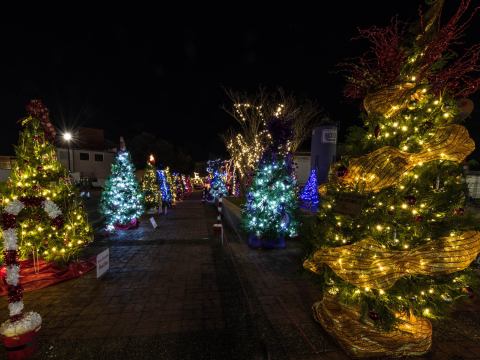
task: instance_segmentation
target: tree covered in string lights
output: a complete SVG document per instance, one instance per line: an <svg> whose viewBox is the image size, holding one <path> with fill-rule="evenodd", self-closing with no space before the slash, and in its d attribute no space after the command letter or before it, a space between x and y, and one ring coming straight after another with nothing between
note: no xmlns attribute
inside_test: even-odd
<svg viewBox="0 0 480 360"><path fill-rule="evenodd" d="M467 96L475 92L480 84L480 78L474 73L479 70L480 44L464 50L456 45L471 17L467 11L470 1L461 1L457 12L445 24L439 25L443 1L436 1L417 26L410 27L415 33L402 33L394 20L387 28L374 27L360 32L373 46L357 63L345 65L348 72L345 96L363 100L364 127L353 130L347 142L349 152L331 173L328 184L319 188L324 197L319 215L318 236L314 245L317 249L303 266L320 275L324 290L324 299L314 305L315 317L352 354L396 355L420 354L428 351L431 343L431 326L427 318L437 318L458 298L472 296L477 279L469 266L480 251L480 233L474 230L479 227L465 211L466 191L462 163L474 149L474 143L463 124L473 107ZM331 310L336 307L334 324ZM348 323L348 331L340 329Z"/></svg>
<svg viewBox="0 0 480 360"><path fill-rule="evenodd" d="M179 201L182 200L183 200L183 198L185 191L183 180L181 175L177 173L174 173L173 176L173 181L175 182L176 192L176 197Z"/></svg>
<svg viewBox="0 0 480 360"><path fill-rule="evenodd" d="M182 175L182 179L184 184L185 192L187 195L191 193L192 191L192 186L190 178L190 176L186 175Z"/></svg>
<svg viewBox="0 0 480 360"><path fill-rule="evenodd" d="M250 235L249 242L251 247L284 247L284 236L296 236L298 224L296 219L297 203L296 184L292 172L292 158L289 152L289 142L291 138L291 129L289 120L274 117L268 124L269 131L272 135L271 145L267 148L260 162L247 195L246 203L243 209L243 224Z"/></svg>
<svg viewBox="0 0 480 360"><path fill-rule="evenodd" d="M177 200L177 188L173 177L168 166L164 169L164 171L165 177L169 187L171 199L170 201L170 205L174 206Z"/></svg>
<svg viewBox="0 0 480 360"><path fill-rule="evenodd" d="M215 170L213 174L213 177L211 183L210 189L210 193L213 199L218 199L222 197L224 197L228 195L228 191L225 182L223 174L219 170Z"/></svg>
<svg viewBox="0 0 480 360"><path fill-rule="evenodd" d="M105 184L101 197L100 206L100 210L105 218L106 228L110 231L117 229L126 229L133 228L138 226L138 220L144 211L144 197L135 175L135 170L128 151L125 146L124 138L120 138L120 149L117 153L111 168L111 173Z"/></svg>
<svg viewBox="0 0 480 360"><path fill-rule="evenodd" d="M145 201L145 205L147 209L155 209L161 207L161 196L159 186L157 179L157 171L155 165L155 160L152 154L150 156L145 169L141 185L144 196Z"/></svg>
<svg viewBox="0 0 480 360"><path fill-rule="evenodd" d="M162 203L163 202L169 206L171 206L172 200L172 196L169 184L168 183L167 178L165 172L165 170L157 170L157 177L162 199Z"/></svg>
<svg viewBox="0 0 480 360"><path fill-rule="evenodd" d="M313 210L317 210L319 202L318 185L318 181L317 176L316 169L312 169L309 177L307 182L301 192L299 197L302 202L308 207Z"/></svg>
<svg viewBox="0 0 480 360"><path fill-rule="evenodd" d="M24 210L19 212L16 220L18 249L19 258L26 258L35 253L48 260L67 260L74 256L88 243L93 240L93 233L88 221L86 212L66 169L58 160L54 144L55 130L49 119L49 113L40 100L32 100L27 107L28 116L21 121L22 129L20 133L18 144L15 148L16 160L13 165L11 173L6 183L6 189L2 194L2 204L8 211L11 207ZM5 227L12 218L7 216L3 218ZM3 241L8 245L10 238Z"/></svg>
<svg viewBox="0 0 480 360"><path fill-rule="evenodd" d="M226 147L231 157L233 165L237 171L237 179L240 183L239 186L244 194L250 185L252 178L265 151L270 145L272 137L268 130L268 119L275 117L289 118L292 135L289 141L290 151L294 152L310 135L317 122L321 111L316 104L308 100L300 99L291 94L287 94L284 90L280 88L274 91L268 91L261 87L255 94L248 94L227 90L226 92L232 103L231 108L225 108L226 112L238 123L238 130L231 129L224 137Z"/></svg>

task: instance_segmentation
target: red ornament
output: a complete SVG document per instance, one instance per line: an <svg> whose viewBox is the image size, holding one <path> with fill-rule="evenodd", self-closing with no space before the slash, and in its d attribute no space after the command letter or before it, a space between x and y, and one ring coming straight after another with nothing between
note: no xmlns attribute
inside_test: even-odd
<svg viewBox="0 0 480 360"><path fill-rule="evenodd" d="M343 177L347 175L348 173L348 168L342 165L343 166L341 166L337 169L336 173L338 177Z"/></svg>
<svg viewBox="0 0 480 360"><path fill-rule="evenodd" d="M374 129L374 134L375 138L379 138L378 137L380 134L381 130L379 125L377 124L375 128Z"/></svg>
<svg viewBox="0 0 480 360"><path fill-rule="evenodd" d="M371 309L368 313L368 315L372 320L377 321L378 321L380 317L378 313L376 311L372 310Z"/></svg>
<svg viewBox="0 0 480 360"><path fill-rule="evenodd" d="M3 212L5 213L2 213L2 228L5 230L16 227L16 215L11 214L7 213Z"/></svg>
<svg viewBox="0 0 480 360"><path fill-rule="evenodd" d="M454 210L454 214L459 216L463 216L464 214L464 208L458 208Z"/></svg>
<svg viewBox="0 0 480 360"><path fill-rule="evenodd" d="M424 218L423 217L422 215L416 215L414 218L415 221L418 222L422 222Z"/></svg>
<svg viewBox="0 0 480 360"><path fill-rule="evenodd" d="M470 299L474 298L475 294L473 290L470 286L466 286L468 287L463 288L463 292L467 294Z"/></svg>
<svg viewBox="0 0 480 360"><path fill-rule="evenodd" d="M64 220L62 215L60 215L53 219L52 218L51 224L58 229L62 227L64 223Z"/></svg>
<svg viewBox="0 0 480 360"><path fill-rule="evenodd" d="M407 195L405 198L406 202L407 200L408 205L415 205L416 203L416 197L412 195Z"/></svg>
<svg viewBox="0 0 480 360"><path fill-rule="evenodd" d="M474 104L473 101L467 98L463 98L458 100L457 99L458 113L456 119L460 120L464 120L472 113L474 108Z"/></svg>
<svg viewBox="0 0 480 360"><path fill-rule="evenodd" d="M43 169L43 167L41 166L37 166L37 171L42 171Z"/></svg>

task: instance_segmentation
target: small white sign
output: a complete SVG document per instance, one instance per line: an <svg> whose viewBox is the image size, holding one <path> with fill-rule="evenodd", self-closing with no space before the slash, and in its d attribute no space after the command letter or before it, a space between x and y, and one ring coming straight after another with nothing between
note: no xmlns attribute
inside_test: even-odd
<svg viewBox="0 0 480 360"><path fill-rule="evenodd" d="M97 279L99 278L106 273L109 269L109 250L108 248L96 256L96 260L97 266Z"/></svg>
<svg viewBox="0 0 480 360"><path fill-rule="evenodd" d="M149 219L151 224L154 229L156 229L158 226L154 218L155 217L150 217L150 219Z"/></svg>
<svg viewBox="0 0 480 360"><path fill-rule="evenodd" d="M336 143L337 141L337 129L332 129L323 129L322 132L322 143Z"/></svg>

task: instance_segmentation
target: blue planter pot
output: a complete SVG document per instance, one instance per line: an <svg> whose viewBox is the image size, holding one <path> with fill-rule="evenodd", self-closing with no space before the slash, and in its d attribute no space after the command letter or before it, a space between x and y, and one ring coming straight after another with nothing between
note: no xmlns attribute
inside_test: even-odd
<svg viewBox="0 0 480 360"><path fill-rule="evenodd" d="M279 249L284 248L286 247L285 238L282 236L276 239L262 239L253 234L250 234L248 238L248 244L250 248L257 249L261 248L266 249Z"/></svg>

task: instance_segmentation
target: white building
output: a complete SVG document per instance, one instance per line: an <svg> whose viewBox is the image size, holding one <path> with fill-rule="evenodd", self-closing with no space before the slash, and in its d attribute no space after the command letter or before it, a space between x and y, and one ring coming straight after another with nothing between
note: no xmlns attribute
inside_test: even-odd
<svg viewBox="0 0 480 360"><path fill-rule="evenodd" d="M101 129L85 128L79 128L69 149L65 143L58 139L56 143L56 149L58 160L72 173L72 177L77 181L83 178L87 178L101 186L110 173L112 163L116 153L116 149L112 147L108 148L108 144L104 138L104 131ZM0 182L6 181L11 173L12 166L15 161L15 156L0 156Z"/></svg>
<svg viewBox="0 0 480 360"><path fill-rule="evenodd" d="M73 149L57 148L57 155L59 160L66 168L70 170L72 174L78 174L79 178L100 179L106 179L110 172L111 165L115 156L115 152L110 151L106 151L83 149Z"/></svg>
<svg viewBox="0 0 480 360"><path fill-rule="evenodd" d="M91 128L79 128L77 132L73 135L72 143L68 144L61 140L57 141L57 153L59 161L72 173L73 177L77 180L84 178L102 183L108 177L116 152L116 148L109 147L104 137L104 130Z"/></svg>

